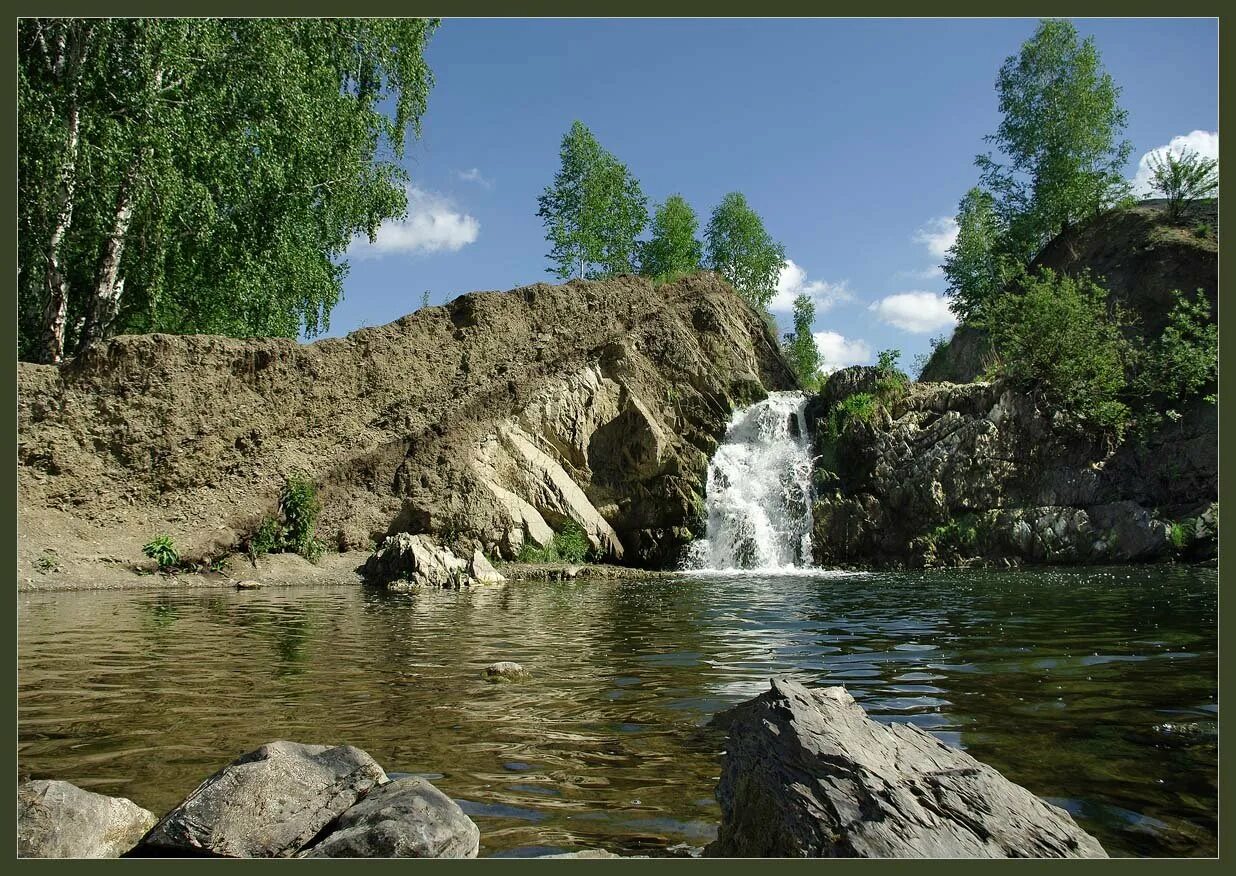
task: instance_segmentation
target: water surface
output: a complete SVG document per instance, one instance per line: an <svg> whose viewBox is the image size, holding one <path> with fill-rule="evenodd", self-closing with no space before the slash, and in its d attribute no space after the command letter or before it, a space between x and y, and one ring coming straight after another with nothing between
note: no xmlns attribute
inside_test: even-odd
<svg viewBox="0 0 1236 876"><path fill-rule="evenodd" d="M918 723L1069 811L1115 855L1212 855L1216 853L1216 574L1209 570L1158 566L1108 569L874 574L692 576L644 581L531 582L467 591L394 595L344 587L217 591L19 593L19 763L23 776L64 779L98 792L126 796L161 814L233 757L273 739L352 744L369 751L388 771L422 773L463 805L482 829L482 856L597 847L629 853L705 844L715 834L721 739L701 726L714 712L765 690L769 675L790 675L810 685L844 684L875 718ZM495 660L518 660L534 674L526 684L487 684L480 670Z"/></svg>

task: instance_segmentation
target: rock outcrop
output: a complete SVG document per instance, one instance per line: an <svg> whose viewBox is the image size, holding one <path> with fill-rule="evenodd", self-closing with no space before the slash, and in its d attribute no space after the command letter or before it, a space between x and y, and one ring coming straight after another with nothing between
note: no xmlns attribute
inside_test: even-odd
<svg viewBox="0 0 1236 876"><path fill-rule="evenodd" d="M304 849L319 833L374 788L388 781L383 769L366 753L349 745L332 747L277 741L266 744L233 762L203 782L188 798L161 819L134 850L134 854L155 856L289 857Z"/></svg>
<svg viewBox="0 0 1236 876"><path fill-rule="evenodd" d="M543 546L569 520L580 525L598 555L633 565L667 565L698 528L707 463L735 407L797 385L763 319L717 275L702 274L659 286L634 276L464 295L443 306L424 308L391 324L305 345L290 340L154 335L118 337L92 346L62 367L19 364L19 512L22 516L21 563L33 569L44 548L56 546L67 567L78 556L133 562L153 532L167 532L187 559L213 557L238 548L275 506L286 475L300 469L318 485L323 508L316 535L342 550L365 549L398 532L433 534L464 557L477 550L513 559L527 539Z"/></svg>
<svg viewBox="0 0 1236 876"><path fill-rule="evenodd" d="M473 550L471 558L467 560L456 556L450 549L437 544L428 536L399 533L387 538L382 545L366 562L362 568L362 574L369 583L385 585L388 590L403 591L424 587L457 589L479 585L501 583L504 579L478 549Z"/></svg>
<svg viewBox="0 0 1236 876"><path fill-rule="evenodd" d="M807 409L819 453L813 516L813 550L817 565L858 564L889 567L959 564L969 562L1088 563L1145 561L1171 557L1198 560L1216 555L1217 407L1199 400L1176 422L1170 422L1142 440L1131 436L1118 446L1076 427L1062 412L1000 383L916 384L870 422L852 420L835 439L825 428L830 410L852 392L867 391L877 377L874 369L855 368L835 373Z"/></svg>
<svg viewBox="0 0 1236 876"><path fill-rule="evenodd" d="M811 691L792 681L777 678L769 691L713 719L728 730L725 761L717 795L723 816L717 839L704 850L710 857L843 857L888 858L1107 857L1097 840L1079 828L1067 812L1044 802L993 769L910 724L883 725L872 721L842 686Z"/></svg>
<svg viewBox="0 0 1236 876"><path fill-rule="evenodd" d="M86 791L70 783L56 780L36 780L22 783L18 788L17 853L20 858L117 858L133 847L158 819L154 814L125 798L114 798Z"/></svg>
<svg viewBox="0 0 1236 876"><path fill-rule="evenodd" d="M301 856L315 858L476 858L479 847L480 830L457 804L427 781L414 775L394 780L371 791L360 802L343 812L331 826L327 835Z"/></svg>

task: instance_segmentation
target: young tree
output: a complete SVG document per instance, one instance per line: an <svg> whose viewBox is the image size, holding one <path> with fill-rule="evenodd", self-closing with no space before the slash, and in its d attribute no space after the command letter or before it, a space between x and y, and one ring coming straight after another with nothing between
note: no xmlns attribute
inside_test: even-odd
<svg viewBox="0 0 1236 876"><path fill-rule="evenodd" d="M948 283L947 293L951 299L951 308L962 322L969 322L975 317L984 304L1000 292L1003 278L1000 250L1003 230L995 209L995 201L991 194L975 186L961 200L957 216L958 233L955 241L948 251L942 268Z"/></svg>
<svg viewBox="0 0 1236 876"><path fill-rule="evenodd" d="M793 305L793 332L784 335L783 352L803 388L812 391L818 388L822 359L814 338L813 331L816 310L814 302L811 297L805 294L799 294L795 299Z"/></svg>
<svg viewBox="0 0 1236 876"><path fill-rule="evenodd" d="M682 196L676 194L669 197L653 214L651 239L640 247L641 264L640 272L646 276L665 278L696 272L701 268L702 245L697 236L698 220L693 210Z"/></svg>
<svg viewBox="0 0 1236 876"><path fill-rule="evenodd" d="M437 22L413 19L161 19L22 19L18 25L20 354L50 362L117 331L211 332L238 335L313 335L326 327L348 266L342 257L355 235L374 235L382 221L406 214L405 173L398 163L409 126L417 134L433 79L422 53Z"/></svg>
<svg viewBox="0 0 1236 876"><path fill-rule="evenodd" d="M986 137L1006 156L1003 164L990 154L976 157L984 187L995 196L994 208L1006 228L1006 250L1021 263L1028 263L1047 242L1062 230L1121 200L1130 190L1121 173L1133 146L1119 137L1127 122L1127 113L1117 104L1120 90L1103 68L1092 37L1081 41L1073 24L1063 20L1044 20L1016 56L1009 57L1001 67L996 84L1002 120L995 134Z"/></svg>
<svg viewBox="0 0 1236 876"><path fill-rule="evenodd" d="M1151 157L1150 166L1155 190L1163 195L1167 202L1167 216L1170 222L1179 219L1186 202L1213 196L1218 187L1217 160L1204 157L1194 150L1186 148L1178 154L1170 150Z"/></svg>
<svg viewBox="0 0 1236 876"><path fill-rule="evenodd" d="M726 195L713 213L706 231L707 259L710 266L728 280L740 294L757 309L764 310L775 295L778 277L786 259L784 247L772 239L759 216L749 205L741 193L733 192Z"/></svg>
<svg viewBox="0 0 1236 876"><path fill-rule="evenodd" d="M538 199L538 215L544 222L549 242L553 245L548 257L554 262L553 273L562 279L603 277L632 272L637 238L648 222L647 201L636 179L612 154L603 149L586 126L576 120L560 144L561 167L553 182Z"/></svg>

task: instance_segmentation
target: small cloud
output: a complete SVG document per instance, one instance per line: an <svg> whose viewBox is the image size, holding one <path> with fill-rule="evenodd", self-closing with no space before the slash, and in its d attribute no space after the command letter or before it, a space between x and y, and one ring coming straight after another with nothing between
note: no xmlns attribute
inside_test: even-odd
<svg viewBox="0 0 1236 876"><path fill-rule="evenodd" d="M860 339L848 339L836 332L826 331L812 334L822 359L821 372L827 374L848 366L871 363L873 357L872 350L866 342Z"/></svg>
<svg viewBox="0 0 1236 876"><path fill-rule="evenodd" d="M807 281L806 271L791 260L787 260L783 265L778 279L777 292L768 305L770 312L792 312L794 299L801 294L806 294L814 300L818 314L828 310L840 302L851 300L854 296L848 285L848 281L833 283L822 280Z"/></svg>
<svg viewBox="0 0 1236 876"><path fill-rule="evenodd" d="M493 184L492 181L484 177L478 168L474 167L465 171L456 171L456 177L462 181L476 183L487 189L491 188Z"/></svg>
<svg viewBox="0 0 1236 876"><path fill-rule="evenodd" d="M943 259L956 240L958 232L958 226L955 219L951 217L938 217L930 220L915 232L912 238L914 242L925 245L932 256Z"/></svg>
<svg viewBox="0 0 1236 876"><path fill-rule="evenodd" d="M1134 194L1140 198L1155 197L1157 193L1153 191L1151 159L1169 152L1179 155L1187 149L1195 151L1205 158L1218 159L1219 136L1217 132L1209 132L1202 130L1194 130L1190 134L1174 136L1168 144L1154 148L1144 154L1139 161L1137 171L1132 182Z"/></svg>
<svg viewBox="0 0 1236 876"><path fill-rule="evenodd" d="M440 195L409 186L407 190L408 212L404 219L385 222L379 228L375 239L372 243L363 234L355 237L348 253L358 258L374 258L396 253L427 254L445 251L455 252L478 239L480 223L471 216L456 210L449 200Z"/></svg>
<svg viewBox="0 0 1236 876"><path fill-rule="evenodd" d="M948 300L942 295L924 291L912 291L887 296L868 307L880 320L908 332L917 333L927 333L956 325L957 319L950 309Z"/></svg>

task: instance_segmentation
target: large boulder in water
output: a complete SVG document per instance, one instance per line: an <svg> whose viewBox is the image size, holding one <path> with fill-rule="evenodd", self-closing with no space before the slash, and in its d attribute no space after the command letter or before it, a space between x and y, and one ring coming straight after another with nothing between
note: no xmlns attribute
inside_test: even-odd
<svg viewBox="0 0 1236 876"><path fill-rule="evenodd" d="M306 852L304 857L475 858L479 848L479 829L457 804L426 780L409 775L374 789L361 801L344 812L324 839Z"/></svg>
<svg viewBox="0 0 1236 876"><path fill-rule="evenodd" d="M53 780L34 780L18 786L17 852L20 858L117 858L132 848L158 820L154 814L125 798L113 798L84 790L68 782Z"/></svg>
<svg viewBox="0 0 1236 876"><path fill-rule="evenodd" d="M883 725L871 720L842 686L811 691L791 680L775 679L769 691L716 717L714 723L728 727L726 760L716 795L723 811L717 839L704 852L712 857L983 857L1107 857L1097 840L1079 828L1066 812L1043 801L988 766L910 724Z"/></svg>
<svg viewBox="0 0 1236 876"><path fill-rule="evenodd" d="M289 857L306 847L323 829L375 787L388 781L383 769L366 753L349 745L332 747L275 741L246 754L207 779L192 794L159 821L133 852L138 855L164 856Z"/></svg>

